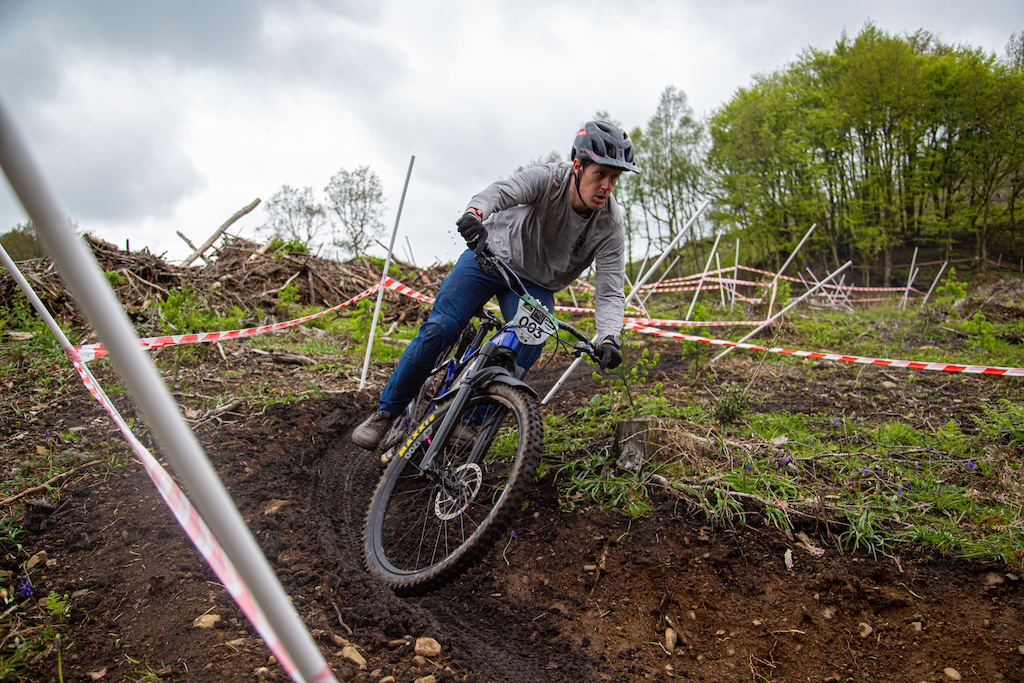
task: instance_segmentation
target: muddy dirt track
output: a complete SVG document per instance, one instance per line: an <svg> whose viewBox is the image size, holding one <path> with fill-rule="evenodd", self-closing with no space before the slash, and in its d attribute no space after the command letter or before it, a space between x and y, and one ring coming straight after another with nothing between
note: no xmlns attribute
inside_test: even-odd
<svg viewBox="0 0 1024 683"><path fill-rule="evenodd" d="M364 510L380 469L373 456L348 443L347 434L371 409L375 395L338 386L333 394L257 408L241 403L216 423L198 427L199 438L281 580L340 680L451 681L568 682L605 681L948 681L1024 681L1024 586L1009 568L914 552L893 556L841 555L830 546L820 557L778 530L761 526L713 529L668 496L655 498L655 513L638 522L611 511L561 508L549 478L537 482L511 533L459 581L428 596L400 599L370 579L362 567L360 539ZM283 681L287 678L181 531L137 463L128 460L121 467L87 466L64 482L57 510L47 514L28 508L25 556L47 551L31 576L37 595L53 590L71 596L72 612L62 640L65 681ZM750 389L761 406L803 411L876 411L881 421L897 406L921 401L881 387L875 370L823 364L815 376L779 363ZM989 396L1006 396L1008 379L917 373L933 400L917 407L937 420L964 418ZM119 438L98 405L82 391L33 417L35 430L77 430L80 444L109 443ZM705 400L709 392L694 380L686 348L664 343L658 378L680 400ZM736 354L717 366L712 388L743 386L758 361ZM601 387L580 371L548 410L566 413ZM417 659L411 641L424 635L440 642L441 655ZM34 681L56 680L56 658L50 655L39 664ZM240 388L211 380L190 390L206 395ZM203 352L205 378L215 378L217 355ZM275 371L257 357L248 358L254 373ZM673 652L666 649L665 628L679 633ZM112 371L95 363L102 382L115 382ZM536 383L548 387L558 368L550 368ZM10 422L0 424L5 441L17 431ZM128 415L134 414L126 398L114 397ZM345 645L354 645L359 657L342 656ZM793 569L786 569L785 551L792 551Z"/></svg>

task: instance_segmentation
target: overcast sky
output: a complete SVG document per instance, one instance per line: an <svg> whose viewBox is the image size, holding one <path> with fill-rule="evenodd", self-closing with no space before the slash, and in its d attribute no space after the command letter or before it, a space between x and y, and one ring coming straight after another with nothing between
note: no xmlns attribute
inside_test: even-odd
<svg viewBox="0 0 1024 683"><path fill-rule="evenodd" d="M383 181L387 207L384 220L390 235L411 155L416 157L399 231L397 256L408 260L407 238L419 266L454 258L462 248L453 224L474 192L553 150L566 154L579 124L603 109L629 128L648 122L666 85L685 91L697 115L711 113L759 73L781 69L807 47L830 49L844 30L854 37L868 20L891 34L926 29L946 43L971 45L1002 55L1012 32L1024 30L1024 0L711 0L502 0L309 0L285 3L256 0L151 2L100 0L0 0L0 95L78 226L110 241L181 260L190 251L175 234L179 229L198 245L227 218L256 198L267 200L285 184L321 190L338 170L369 166ZM0 233L27 219L8 185L0 182ZM259 208L234 225L237 232L252 239L266 217Z"/></svg>

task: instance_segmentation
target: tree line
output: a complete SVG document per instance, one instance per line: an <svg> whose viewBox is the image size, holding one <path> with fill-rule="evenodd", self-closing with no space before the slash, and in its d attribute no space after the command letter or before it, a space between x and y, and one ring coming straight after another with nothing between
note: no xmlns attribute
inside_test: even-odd
<svg viewBox="0 0 1024 683"><path fill-rule="evenodd" d="M754 260L780 262L814 223L818 227L805 249L834 267L850 259L861 265L866 282L873 271L885 284L891 281L894 251L919 245L937 247L947 255L955 243L967 236L983 265L996 241L1005 238L1016 251L1024 209L1024 34L1014 34L1003 59L971 47L945 45L925 31L896 37L868 23L854 39L844 34L830 51L809 48L782 70L760 75L702 121L695 118L684 93L670 86L663 92L657 110L645 127L632 130L643 175L623 177L616 192L627 213L629 236L657 248L671 241L704 197L714 201L706 227L744 239ZM695 250L699 234L688 241Z"/></svg>

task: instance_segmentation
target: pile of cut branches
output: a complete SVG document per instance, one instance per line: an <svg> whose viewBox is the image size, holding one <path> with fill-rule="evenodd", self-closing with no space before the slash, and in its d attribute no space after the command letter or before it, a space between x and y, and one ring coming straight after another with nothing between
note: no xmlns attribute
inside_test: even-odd
<svg viewBox="0 0 1024 683"><path fill-rule="evenodd" d="M205 308L216 311L244 310L259 323L283 319L287 312L281 310L282 292L289 303L326 308L341 303L380 281L381 267L365 257L343 263L297 251L287 252L271 243L262 245L237 236L226 236L213 250L214 256L203 266L181 267L145 250L126 251L91 235L84 235L85 240L103 269L122 305L137 325L149 316L139 314L164 302L174 293L186 292ZM87 326L50 257L20 261L19 268L53 314L79 327ZM389 271L391 276L424 293L433 295L447 271L446 265L424 270L396 260ZM411 321L420 311L414 301L388 290L384 297L388 305L387 318ZM24 302L24 297L7 271L0 271L0 307L9 308Z"/></svg>

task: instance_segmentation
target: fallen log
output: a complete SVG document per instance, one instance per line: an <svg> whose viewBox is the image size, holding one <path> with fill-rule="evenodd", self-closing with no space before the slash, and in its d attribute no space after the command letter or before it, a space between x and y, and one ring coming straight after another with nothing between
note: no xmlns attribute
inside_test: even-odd
<svg viewBox="0 0 1024 683"><path fill-rule="evenodd" d="M295 354L283 353L252 348L251 351L255 354L268 357L272 362L284 364L308 366L316 365L317 361L306 356Z"/></svg>

